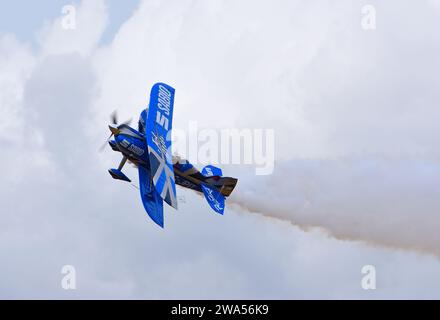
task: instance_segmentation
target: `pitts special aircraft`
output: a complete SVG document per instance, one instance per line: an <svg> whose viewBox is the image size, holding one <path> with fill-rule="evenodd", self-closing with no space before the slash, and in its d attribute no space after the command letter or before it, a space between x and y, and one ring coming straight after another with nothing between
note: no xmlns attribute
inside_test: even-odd
<svg viewBox="0 0 440 320"><path fill-rule="evenodd" d="M113 150L122 153L123 157L118 168L109 170L110 175L115 179L130 182L132 181L121 171L127 160L135 165L139 172L139 187L142 201L145 209L152 220L161 227L164 228L163 201L177 210L176 184L203 193L211 208L219 214L224 214L225 198L229 196L237 184L238 179L227 177L222 177L222 170L210 165L206 166L201 173L192 165L188 161L172 156L171 139L172 120L175 90L171 87L163 83L158 83L153 86L150 97L149 107L141 112L137 131L125 123L118 125L115 113L112 118L113 125L109 125L111 133L108 142Z"/></svg>

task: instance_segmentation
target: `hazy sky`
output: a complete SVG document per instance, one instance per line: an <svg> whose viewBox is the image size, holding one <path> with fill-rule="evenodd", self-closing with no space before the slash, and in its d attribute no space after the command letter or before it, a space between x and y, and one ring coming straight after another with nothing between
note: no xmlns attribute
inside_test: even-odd
<svg viewBox="0 0 440 320"><path fill-rule="evenodd" d="M48 22L60 16L62 12L62 8L66 5L77 5L81 1L49 0L41 0L37 2L22 0L18 0L2 4L2 9L0 12L0 29L2 32L13 33L20 39L24 41L34 41L36 33L42 26L43 22ZM131 16L139 4L139 0L127 0L123 2L115 0L108 0L106 2L110 19L108 26L101 38L101 43L105 43L111 41L114 35L122 24Z"/></svg>
<svg viewBox="0 0 440 320"><path fill-rule="evenodd" d="M77 11L76 30L62 29L62 1L2 2L0 12L0 140L4 148L0 162L2 181L0 188L0 298L355 298L440 298L440 253L439 246L440 172L438 144L440 45L438 38L440 1L369 1L376 11L376 30L362 29L364 1L254 1L248 0L110 1L98 0L73 3ZM100 155L97 150L108 135L109 113L118 108L122 118L136 118L146 103L150 87L161 80L176 88L174 127L187 130L190 120L205 128L251 128L274 129L276 134L276 165L273 175L257 178L251 166L223 166L225 175L235 176L240 180L223 217L213 213L203 198L179 188L177 194L184 197L177 212L166 207L164 231L147 219L136 188L110 178L106 169L117 166L121 156L108 149ZM62 268L65 264L75 266L77 289L68 291L61 288ZM361 285L364 265L376 267L377 290L364 290ZM137 171L128 165L124 171L136 182Z"/></svg>

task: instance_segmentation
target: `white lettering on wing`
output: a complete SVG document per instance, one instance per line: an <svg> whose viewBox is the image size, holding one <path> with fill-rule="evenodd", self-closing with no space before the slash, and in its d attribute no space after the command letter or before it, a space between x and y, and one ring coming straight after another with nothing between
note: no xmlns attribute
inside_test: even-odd
<svg viewBox="0 0 440 320"><path fill-rule="evenodd" d="M156 116L156 123L168 131L169 129L169 125L170 121L169 117L171 113L171 92L165 87L161 85L159 86L158 101L157 108L158 108Z"/></svg>
<svg viewBox="0 0 440 320"><path fill-rule="evenodd" d="M213 193L213 190L209 188L206 187L204 188L208 195L208 199L213 203L214 207L218 210L222 210L223 208L220 203L215 197Z"/></svg>

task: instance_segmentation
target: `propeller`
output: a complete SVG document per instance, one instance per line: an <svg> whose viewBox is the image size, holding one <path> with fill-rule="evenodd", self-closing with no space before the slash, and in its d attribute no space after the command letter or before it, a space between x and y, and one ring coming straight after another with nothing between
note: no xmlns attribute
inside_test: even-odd
<svg viewBox="0 0 440 320"><path fill-rule="evenodd" d="M113 125L117 126L117 128L118 128L123 125L130 125L132 121L132 118L129 119L122 123L118 124L118 116L117 111L115 111L111 113L110 118Z"/></svg>
<svg viewBox="0 0 440 320"><path fill-rule="evenodd" d="M105 151L104 150L105 148L114 135L118 135L120 131L119 128L124 125L130 125L132 121L132 118L120 124L118 124L118 115L116 109L115 111L111 113L110 117L111 123L113 125L109 125L109 128L111 132L111 134L109 137L101 147L100 146L99 152Z"/></svg>
<svg viewBox="0 0 440 320"><path fill-rule="evenodd" d="M117 111L113 111L110 116L110 117L112 124L117 125L118 121L117 120L118 118Z"/></svg>

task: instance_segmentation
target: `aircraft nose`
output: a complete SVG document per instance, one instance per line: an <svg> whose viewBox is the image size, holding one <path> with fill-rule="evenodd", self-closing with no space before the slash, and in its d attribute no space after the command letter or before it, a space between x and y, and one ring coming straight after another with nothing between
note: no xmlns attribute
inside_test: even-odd
<svg viewBox="0 0 440 320"><path fill-rule="evenodd" d="M110 125L109 124L109 128L113 135L114 134L115 136L119 135L120 131L117 127Z"/></svg>

